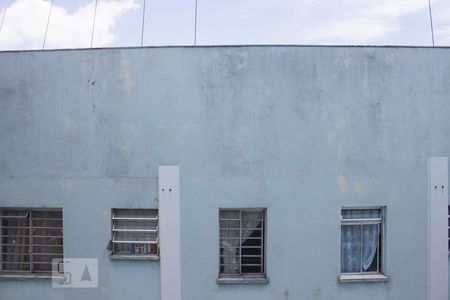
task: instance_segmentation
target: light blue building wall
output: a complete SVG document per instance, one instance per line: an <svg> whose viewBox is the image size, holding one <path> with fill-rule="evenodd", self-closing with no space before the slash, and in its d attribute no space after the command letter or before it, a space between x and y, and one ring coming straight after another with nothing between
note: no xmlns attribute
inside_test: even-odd
<svg viewBox="0 0 450 300"><path fill-rule="evenodd" d="M0 52L0 207L62 207L64 216L64 257L98 258L99 262L99 287L95 289L54 289L48 279L0 279L0 299L96 299L160 299L159 261L112 261L106 248L111 237L111 208L157 207L157 169L159 165L179 165L181 172L181 205L182 297L186 300L204 300L383 299L426 299L427 288L427 157L435 155L450 156L450 50L446 48L256 46L252 47L184 47L15 52ZM218 284L218 210L227 207L267 207L266 265L269 284ZM388 282L340 283L340 214L342 206L385 206L385 272L390 278Z"/></svg>

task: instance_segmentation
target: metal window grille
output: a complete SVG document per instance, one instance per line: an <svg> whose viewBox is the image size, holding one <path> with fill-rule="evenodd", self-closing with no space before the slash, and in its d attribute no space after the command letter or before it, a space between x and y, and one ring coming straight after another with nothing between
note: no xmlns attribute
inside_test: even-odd
<svg viewBox="0 0 450 300"><path fill-rule="evenodd" d="M58 259L62 261L63 257L63 228L62 209L18 209L0 208L0 273L31 273L52 274L52 259Z"/></svg>
<svg viewBox="0 0 450 300"><path fill-rule="evenodd" d="M219 213L220 233L219 277L265 277L265 219L266 209L220 209Z"/></svg>
<svg viewBox="0 0 450 300"><path fill-rule="evenodd" d="M113 209L112 214L112 255L158 255L158 244L159 240L158 235L158 209Z"/></svg>
<svg viewBox="0 0 450 300"><path fill-rule="evenodd" d="M366 274L382 272L381 268L382 250L383 214L381 208L360 209L344 208L341 213L341 251L352 248L351 255L347 255L345 258L353 261L356 267L356 270L344 270L343 263L344 256L341 256L341 273L347 273ZM370 264L366 269L364 266L364 256L363 254L370 238L375 242L374 253L373 258ZM351 243L343 236L350 231L352 236Z"/></svg>

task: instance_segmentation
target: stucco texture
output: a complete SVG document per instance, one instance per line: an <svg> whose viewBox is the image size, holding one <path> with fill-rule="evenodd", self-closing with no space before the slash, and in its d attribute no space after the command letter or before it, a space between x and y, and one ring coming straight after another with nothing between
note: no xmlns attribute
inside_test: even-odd
<svg viewBox="0 0 450 300"><path fill-rule="evenodd" d="M14 52L0 52L0 207L62 207L64 215L64 257L99 258L99 289L53 289L49 280L0 280L0 299L87 299L159 299L159 261L111 261L106 250L111 230L111 208L157 207L157 165L180 165L181 179L182 296L186 300L230 300L357 299L422 300L426 298L427 205L427 156L450 156L450 48L252 46L248 47L180 47ZM218 210L227 207L267 207L266 262L269 284L217 284L218 266ZM384 265L390 280L384 283L339 283L340 259L340 211L342 206L386 206L385 254Z"/></svg>

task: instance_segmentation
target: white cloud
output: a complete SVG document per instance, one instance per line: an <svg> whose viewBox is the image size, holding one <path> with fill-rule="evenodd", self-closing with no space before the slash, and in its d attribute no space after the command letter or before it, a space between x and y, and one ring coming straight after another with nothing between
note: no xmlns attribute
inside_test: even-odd
<svg viewBox="0 0 450 300"><path fill-rule="evenodd" d="M205 11L200 8L200 18L199 38L201 43L208 44L210 40L216 43L244 43L248 44L257 43L304 44L387 44L392 43L397 44L420 45L429 42L428 1L424 0L280 0L228 0L226 5L220 4L219 0L213 0L216 7L209 5L210 11ZM433 0L437 10L440 3L450 3L450 0ZM448 18L450 11L446 10L446 23L450 25ZM216 37L217 33L221 28L220 36ZM208 29L204 27L207 22Z"/></svg>
<svg viewBox="0 0 450 300"><path fill-rule="evenodd" d="M408 45L430 45L430 35L427 0L226 0L198 1L198 44L385 44ZM159 44L171 45L190 44L193 36L193 0L154 0L147 3L144 44ZM50 0L18 0L8 7L3 28L0 34L0 49L41 49L49 8ZM107 46L129 46L140 38L140 11L143 0L98 0L97 16L94 40L94 47ZM47 39L46 48L68 48L89 47L92 27L94 0L65 0L71 4L83 2L76 10L66 10L62 0L56 0L54 4ZM450 45L450 0L432 0L436 45Z"/></svg>
<svg viewBox="0 0 450 300"><path fill-rule="evenodd" d="M327 44L336 43L367 44L377 38L397 30L394 24L386 21L367 18L354 18L345 21L339 20L331 21L326 24L326 26L317 28L303 34L303 39L307 42L329 43Z"/></svg>
<svg viewBox="0 0 450 300"><path fill-rule="evenodd" d="M400 18L427 9L427 2L422 0L343 0L317 1L307 0L296 9L298 19L306 19L311 22L309 27L306 21L301 28L306 28L302 33L305 42L363 44L369 43L388 34L401 30L399 23ZM310 16L314 16L311 20Z"/></svg>
<svg viewBox="0 0 450 300"><path fill-rule="evenodd" d="M308 41L326 41L336 43L352 43L361 44L368 43L387 34L400 30L398 22L398 18L424 10L427 6L427 2L422 0L358 0L360 1L346 0L338 1L323 1L319 2L309 1L309 5L298 14L301 16L306 14L315 15L322 15L321 21L324 26L318 26L309 31L305 38Z"/></svg>
<svg viewBox="0 0 450 300"><path fill-rule="evenodd" d="M50 5L50 1L38 0L18 0L7 8L3 27L0 33L0 49L38 49L42 48L45 31ZM47 36L46 49L51 48L77 48L90 46L94 7L94 0L88 4L80 7L71 14L64 8L54 3L51 14L50 23ZM129 11L140 7L134 0L109 0L109 1L98 1L94 40L94 46L97 47L110 45L115 41L114 27L120 18Z"/></svg>

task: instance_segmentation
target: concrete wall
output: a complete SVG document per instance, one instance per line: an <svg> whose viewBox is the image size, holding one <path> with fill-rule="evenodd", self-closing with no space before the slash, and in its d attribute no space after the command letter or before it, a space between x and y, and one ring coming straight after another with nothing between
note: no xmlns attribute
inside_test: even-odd
<svg viewBox="0 0 450 300"><path fill-rule="evenodd" d="M64 252L66 257L91 257L99 259L99 289L53 289L49 280L0 280L0 299L159 299L159 262L110 261L106 248L110 237L110 208L115 207L157 207L157 165L179 164L181 172L182 299L286 300L299 299L426 299L427 157L433 155L448 156L450 147L450 49L437 48L305 47L182 47L0 53L0 206L64 207ZM254 207L267 207L267 273L271 283L264 285L220 285L216 283L218 268L218 208L223 207ZM387 283L338 283L337 278L340 268L340 208L347 206L386 205L386 272L390 279Z"/></svg>

